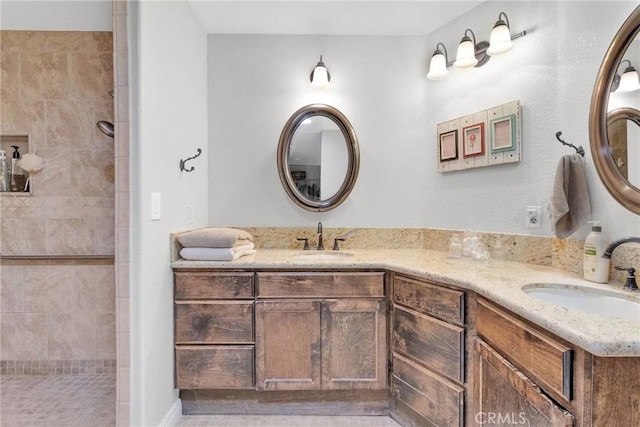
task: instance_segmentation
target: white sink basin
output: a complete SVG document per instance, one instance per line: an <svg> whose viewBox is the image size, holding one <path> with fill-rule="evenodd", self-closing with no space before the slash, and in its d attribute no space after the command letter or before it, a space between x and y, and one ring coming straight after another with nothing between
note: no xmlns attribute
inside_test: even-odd
<svg viewBox="0 0 640 427"><path fill-rule="evenodd" d="M347 258L353 256L353 253L348 252L336 251L330 251L326 252L320 251L310 251L295 255L291 258L302 260L338 260Z"/></svg>
<svg viewBox="0 0 640 427"><path fill-rule="evenodd" d="M634 299L633 295L627 298L617 293L604 290L576 287L558 284L532 284L521 287L523 291L530 296L546 302L567 308L604 316L619 318L635 321L640 323L640 299Z"/></svg>

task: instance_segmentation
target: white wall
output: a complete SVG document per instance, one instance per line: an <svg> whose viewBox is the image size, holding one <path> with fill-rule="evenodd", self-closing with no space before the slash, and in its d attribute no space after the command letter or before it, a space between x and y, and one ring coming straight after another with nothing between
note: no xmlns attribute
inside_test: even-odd
<svg viewBox="0 0 640 427"><path fill-rule="evenodd" d="M137 34L131 53L132 108L131 179L132 184L131 275L132 385L131 390L131 426L158 426L178 399L174 388L173 331L173 281L170 266L170 233L203 226L207 224L207 85L207 37L185 1L157 2L130 2L132 10L131 34ZM152 191L162 194L162 219L150 221L150 199ZM179 172L179 159L194 155L200 146L205 152L187 165L196 167L192 173ZM188 223L187 205L193 205L194 223Z"/></svg>
<svg viewBox="0 0 640 427"><path fill-rule="evenodd" d="M68 1L1 0L0 5L0 28L4 30L58 31L112 31L112 0Z"/></svg>
<svg viewBox="0 0 640 427"><path fill-rule="evenodd" d="M220 225L255 226L307 226L321 220L326 226L359 227L439 227L527 234L552 235L545 217L542 230L525 228L525 208L529 205L546 206L559 157L570 152L556 141L554 132L561 130L565 139L588 149L588 111L594 79L603 56L615 32L636 5L632 2L487 2L428 37L250 36L209 35L209 223ZM358 181L348 200L335 210L324 213L306 213L289 200L280 183L276 168L276 147L281 130L290 115L301 106L316 102L330 103L346 114L354 127L360 143L361 165ZM521 163L446 174L436 173L436 123L518 99L522 102L522 159ZM526 28L530 35L516 40L514 50L476 70L452 70L448 80L433 82L425 78L431 53L438 41L444 42L452 56L465 28L473 28L479 38L487 38L500 10L508 13L514 33ZM600 184L588 153L586 159L594 216L615 236L640 232L639 218L618 206ZM307 77L321 53L332 76L331 85L323 91L311 87ZM584 238L587 226L573 237Z"/></svg>

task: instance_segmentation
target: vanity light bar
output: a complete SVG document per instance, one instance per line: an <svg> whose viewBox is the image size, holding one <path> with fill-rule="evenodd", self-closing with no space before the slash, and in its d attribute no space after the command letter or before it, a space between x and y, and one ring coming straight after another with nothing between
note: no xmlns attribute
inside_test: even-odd
<svg viewBox="0 0 640 427"><path fill-rule="evenodd" d="M490 56L502 54L510 50L513 46L513 40L526 35L526 30L511 36L510 32L509 21L506 13L500 12L498 20L495 24L491 33L490 42L485 41L477 42L475 35L471 29L466 29L464 35L459 44L455 61L449 61L446 49L442 43L438 43L435 51L432 56L429 71L427 78L431 80L436 80L443 79L449 72L445 69L453 65L459 68L467 68L483 66L490 58Z"/></svg>

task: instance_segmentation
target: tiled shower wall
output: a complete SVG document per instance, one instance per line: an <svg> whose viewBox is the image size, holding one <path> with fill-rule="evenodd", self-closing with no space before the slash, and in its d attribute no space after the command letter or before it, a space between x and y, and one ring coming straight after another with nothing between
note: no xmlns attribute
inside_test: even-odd
<svg viewBox="0 0 640 427"><path fill-rule="evenodd" d="M114 101L109 91L113 90L113 45L111 32L15 31L0 31L0 133L28 135L31 149L44 158L44 168L32 177L33 196L0 194L0 252L3 258L0 272L1 350L2 370L24 369L26 373L54 373L68 365L78 369L82 365L88 373L105 368L114 369L115 347L114 197L114 140L102 134L95 126L98 120L114 121ZM24 257L45 257L45 260L29 260Z"/></svg>

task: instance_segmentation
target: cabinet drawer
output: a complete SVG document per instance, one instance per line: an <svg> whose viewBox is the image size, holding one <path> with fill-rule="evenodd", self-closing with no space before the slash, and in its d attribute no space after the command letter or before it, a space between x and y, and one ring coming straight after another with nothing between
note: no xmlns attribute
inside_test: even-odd
<svg viewBox="0 0 640 427"><path fill-rule="evenodd" d="M529 375L548 392L553 392L567 401L571 401L572 375L572 349L569 347L528 325L490 303L479 299L477 307L477 314L476 318L477 332L500 353L512 363Z"/></svg>
<svg viewBox="0 0 640 427"><path fill-rule="evenodd" d="M395 303L403 305L422 313L427 314L458 325L464 325L464 292L446 288L441 286L396 275L394 279L393 299Z"/></svg>
<svg viewBox="0 0 640 427"><path fill-rule="evenodd" d="M253 301L175 301L175 339L177 344L186 343L253 343Z"/></svg>
<svg viewBox="0 0 640 427"><path fill-rule="evenodd" d="M433 370L460 382L464 382L464 329L394 304L393 327L393 350L416 361Z"/></svg>
<svg viewBox="0 0 640 427"><path fill-rule="evenodd" d="M452 426L462 426L464 418L463 414L464 402L464 389L399 355L393 354L392 395L410 407L418 414L426 419L425 425Z"/></svg>
<svg viewBox="0 0 640 427"><path fill-rule="evenodd" d="M226 273L204 272L175 272L175 299L236 299L243 298L250 299L254 297L253 282L254 273Z"/></svg>
<svg viewBox="0 0 640 427"><path fill-rule="evenodd" d="M291 272L289 273L257 273L258 298L277 298L358 297L384 297L384 272L327 273L301 272Z"/></svg>
<svg viewBox="0 0 640 427"><path fill-rule="evenodd" d="M250 389L254 388L254 346L176 346L176 387L182 389L219 389L223 388Z"/></svg>

